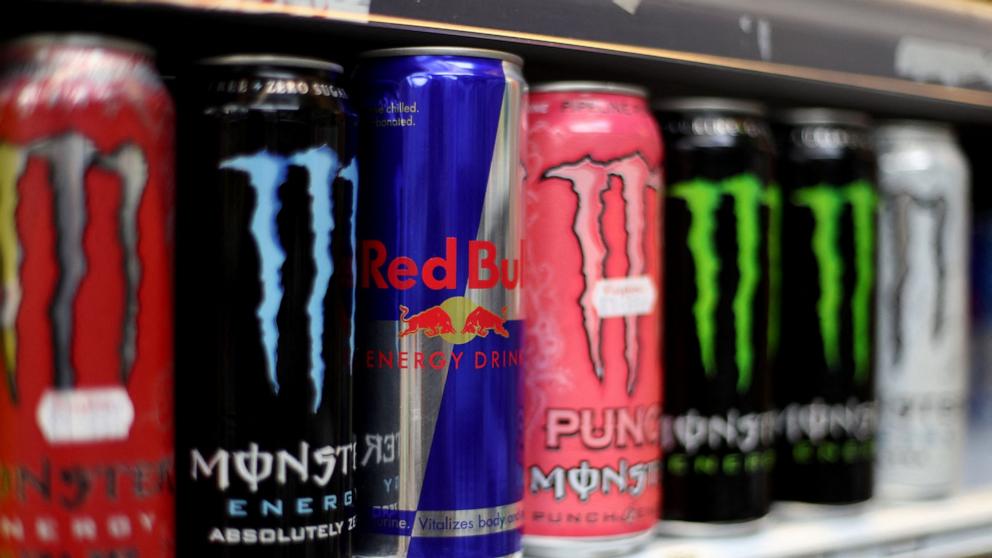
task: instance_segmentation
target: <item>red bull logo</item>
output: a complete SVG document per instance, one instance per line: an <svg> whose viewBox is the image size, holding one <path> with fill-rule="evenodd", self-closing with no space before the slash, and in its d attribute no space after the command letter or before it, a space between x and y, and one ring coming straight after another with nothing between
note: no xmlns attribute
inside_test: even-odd
<svg viewBox="0 0 992 558"><path fill-rule="evenodd" d="M398 336L402 338L420 332L427 337L439 337L453 344L467 343L476 337L486 337L491 333L507 338L511 335L505 326L507 319L507 310L504 306L499 314L475 303L469 298L459 296L447 299L440 305L431 307L408 317L410 309L403 305L399 305L401 329Z"/></svg>
<svg viewBox="0 0 992 558"><path fill-rule="evenodd" d="M423 350L424 346L401 344L400 350L388 351L372 349L360 350L366 369L378 369L453 371L468 369L480 370L519 367L521 360L519 347L507 348L498 345L489 347L478 346L476 351L463 351L454 347L491 334L504 338L511 338L510 332L506 325L508 321L508 309L504 307L498 314L462 295L447 299L439 305L433 306L412 314L410 308L399 304L399 329L397 337L402 340L421 333L425 338L439 338L452 345L444 348L436 347L432 350Z"/></svg>

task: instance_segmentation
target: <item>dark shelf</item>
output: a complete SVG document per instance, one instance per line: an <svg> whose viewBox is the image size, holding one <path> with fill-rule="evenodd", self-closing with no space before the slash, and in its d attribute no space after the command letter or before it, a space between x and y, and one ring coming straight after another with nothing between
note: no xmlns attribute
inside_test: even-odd
<svg viewBox="0 0 992 558"><path fill-rule="evenodd" d="M777 105L823 104L861 108L881 115L927 117L961 122L992 121L992 6L969 0L827 0L491 0L309 0L322 8L259 0L32 0L5 22L4 37L28 29L80 29L104 31L138 38L157 46L166 74L194 58L222 52L267 50L314 55L349 63L360 50L379 46L437 44L484 46L511 50L527 57L527 78L532 82L561 78L611 79L644 83L658 96L698 93L755 97Z"/></svg>

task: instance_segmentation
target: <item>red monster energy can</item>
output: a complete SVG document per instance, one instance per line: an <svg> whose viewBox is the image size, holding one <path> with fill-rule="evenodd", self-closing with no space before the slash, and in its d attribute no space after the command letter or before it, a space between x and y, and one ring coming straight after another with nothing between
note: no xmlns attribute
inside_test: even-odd
<svg viewBox="0 0 992 558"><path fill-rule="evenodd" d="M604 83L568 82L537 86L530 97L526 195L525 306L528 324L525 336L525 548L535 556L603 556L623 553L644 542L658 518L661 499L660 473L661 371L660 349L661 207L661 139L641 89Z"/></svg>
<svg viewBox="0 0 992 558"><path fill-rule="evenodd" d="M172 250L173 172L173 107L144 47L122 41L82 35L43 36L21 39L0 50L0 380L0 557L90 558L95 557L159 558L173 555Z"/></svg>

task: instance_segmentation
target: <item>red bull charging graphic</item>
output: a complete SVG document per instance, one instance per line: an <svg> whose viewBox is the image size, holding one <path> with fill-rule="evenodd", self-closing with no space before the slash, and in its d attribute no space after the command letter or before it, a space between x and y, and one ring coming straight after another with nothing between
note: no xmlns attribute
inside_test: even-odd
<svg viewBox="0 0 992 558"><path fill-rule="evenodd" d="M400 319L406 328L400 335L401 337L421 331L429 337L440 335L453 335L457 332L452 323L451 313L442 305L427 309L407 319L408 307L400 306L401 314ZM461 334L485 337L491 332L504 337L509 337L509 333L503 324L507 321L505 306L501 317L481 306L476 306L464 319L464 325L460 330ZM464 303L471 304L471 301L466 299Z"/></svg>
<svg viewBox="0 0 992 558"><path fill-rule="evenodd" d="M357 556L496 558L521 554L522 495L521 385L523 328L522 295L526 265L522 245L521 151L524 82L518 57L493 51L451 48L412 48L370 52L357 71L362 113L355 359L356 491L361 509L354 550Z"/></svg>
<svg viewBox="0 0 992 558"><path fill-rule="evenodd" d="M529 98L528 177L526 187L525 311L529 319L525 340L525 546L536 556L585 556L605 552L623 552L643 542L658 520L661 492L661 366L660 355L661 205L661 139L640 89L604 83L568 82L538 86Z"/></svg>

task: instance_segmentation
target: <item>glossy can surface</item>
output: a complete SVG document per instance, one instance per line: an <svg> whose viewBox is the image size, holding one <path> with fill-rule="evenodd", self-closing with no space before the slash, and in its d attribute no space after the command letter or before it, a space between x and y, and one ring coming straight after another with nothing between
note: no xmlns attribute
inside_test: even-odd
<svg viewBox="0 0 992 558"><path fill-rule="evenodd" d="M661 405L660 321L661 241L661 138L643 95L594 83L578 83L574 88L553 83L536 89L529 101L526 201L526 275L525 306L528 322L525 343L525 529L528 552L540 555L590 555L603 555L609 547L618 552L656 524L661 500L659 430Z"/></svg>
<svg viewBox="0 0 992 558"><path fill-rule="evenodd" d="M185 117L179 122L185 161L180 171L177 278L179 290L177 354L179 478L179 556L268 557L350 557L351 530L357 526L353 477L357 457L351 425L351 380L354 298L354 209L357 197L357 119L340 84L340 67L319 61L263 56L237 56L214 59L199 65L184 90Z"/></svg>
<svg viewBox="0 0 992 558"><path fill-rule="evenodd" d="M771 399L769 354L775 352L778 332L770 317L778 282L777 267L781 195L772 179L774 146L761 106L723 99L687 98L663 103L658 114L669 155L665 170L667 190L665 222L666 309L665 348L664 485L663 528L676 522L693 522L693 533L703 524L747 522L766 515L770 502L770 476L774 458L774 417Z"/></svg>
<svg viewBox="0 0 992 558"><path fill-rule="evenodd" d="M875 268L877 197L875 183L876 161L869 130L859 114L820 109L796 112L780 130L779 179L783 189L782 264L782 305L780 350L774 374L775 403L779 413L774 487L776 500L820 504L850 504L866 500L872 496L874 443L877 419L874 395Z"/></svg>
<svg viewBox="0 0 992 558"><path fill-rule="evenodd" d="M520 149L523 95L526 90L519 65L490 51L419 50L412 55L381 54L362 61L355 76L361 92L363 166L359 216L358 330L356 340L356 428L359 444L359 492L362 504L362 535L356 538L356 553L363 556L449 556L488 558L519 553L522 494L520 396L522 317L520 294L523 279Z"/></svg>
<svg viewBox="0 0 992 558"><path fill-rule="evenodd" d="M0 556L114 557L163 558L174 556L172 295L173 107L145 49L90 36L37 36L5 47L0 55L0 234L2 383L0 387L0 462L2 469Z"/></svg>
<svg viewBox="0 0 992 558"><path fill-rule="evenodd" d="M969 368L968 349L970 202L969 167L950 128L923 122L894 122L881 126L877 133L881 203L879 218L878 317L878 384L879 417L877 481L879 496L898 498L929 498L947 495L956 487L961 473L966 421L966 390Z"/></svg>

